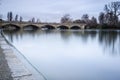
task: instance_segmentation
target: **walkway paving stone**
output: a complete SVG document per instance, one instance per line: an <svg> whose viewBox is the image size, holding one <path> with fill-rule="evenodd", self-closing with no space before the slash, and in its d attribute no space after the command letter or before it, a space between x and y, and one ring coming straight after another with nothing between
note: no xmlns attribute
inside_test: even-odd
<svg viewBox="0 0 120 80"><path fill-rule="evenodd" d="M8 45L8 44L2 36L0 34L0 80L36 80L35 75L34 77L32 73L22 62L15 54L10 45ZM37 80L44 80L44 79L41 75L41 78Z"/></svg>

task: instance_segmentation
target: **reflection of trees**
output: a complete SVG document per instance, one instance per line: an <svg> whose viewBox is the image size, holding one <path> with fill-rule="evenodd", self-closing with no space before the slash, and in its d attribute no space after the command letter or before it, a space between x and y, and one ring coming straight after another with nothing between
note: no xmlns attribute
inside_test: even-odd
<svg viewBox="0 0 120 80"><path fill-rule="evenodd" d="M16 40L21 40L23 36L30 35L33 37L35 37L35 35L36 31L28 31L16 30L5 30L4 33L8 38L9 41L13 43L14 42L14 38L16 38Z"/></svg>
<svg viewBox="0 0 120 80"><path fill-rule="evenodd" d="M69 41L71 36L71 31L66 31L62 30L64 31L60 31L61 38L65 41Z"/></svg>
<svg viewBox="0 0 120 80"><path fill-rule="evenodd" d="M120 32L114 31L99 31L93 30L90 30L86 31L61 31L61 37L64 38L62 39L66 41L67 39L67 41L70 40L71 36L73 36L81 38L83 42L85 42L86 43L89 39L90 41L90 37L93 41L93 39L97 39L97 35L98 37L98 39L101 46L102 44L103 50L104 48L107 52L108 51L113 54L117 54L120 53L120 49L119 51L120 47L119 45L120 43L119 39L120 35Z"/></svg>
<svg viewBox="0 0 120 80"><path fill-rule="evenodd" d="M105 50L109 50L111 52L109 53L115 54L119 53L119 45L116 43L120 41L118 41L118 35L119 37L120 33L116 31L100 31L99 34L99 42L103 45L101 46L105 47Z"/></svg>
<svg viewBox="0 0 120 80"><path fill-rule="evenodd" d="M21 33L21 37L22 36L30 35L34 38L37 32L37 30L25 30L27 31L22 31Z"/></svg>
<svg viewBox="0 0 120 80"><path fill-rule="evenodd" d="M86 31L74 31L73 34L74 36L79 37L81 38L83 42L86 42L88 40L88 36L89 36Z"/></svg>
<svg viewBox="0 0 120 80"><path fill-rule="evenodd" d="M96 41L98 37L98 43L100 43L100 44L103 48L104 49L107 51L110 51L110 53L115 54L116 54L120 53L120 40L119 42L120 38L119 40L120 36L120 32L114 31L99 31L93 30L95 31L91 30L86 31L82 30L80 31L72 30L74 31L64 30L63 31L61 30L62 31L48 30L44 31L40 30L37 31L4 31L5 35L8 37L9 41L14 42L14 39L19 40L23 39L22 38L22 37L31 36L33 38L37 36L39 37L40 35L45 36L43 35L47 36L46 35L50 36L51 35L56 35L57 33L57 36L60 35L63 41L64 40L65 42L69 42L68 41L72 39L70 38L74 38L74 37L81 40L85 43L88 43L86 42L92 39L93 42L95 38Z"/></svg>
<svg viewBox="0 0 120 80"><path fill-rule="evenodd" d="M14 30L10 31L6 31L8 30L4 31L5 33L8 37L9 41L13 42L14 39L12 38L16 38L16 40L20 40L24 37L22 36L28 36L28 35L33 37L34 39L35 36L46 35L53 35L60 34L62 39L65 41L69 41L71 37L75 37L74 36L78 38L81 38L83 42L86 42L90 36L93 40L96 36L96 31L86 31L80 30L82 31L72 30L74 31L64 30L59 31L51 30L44 30L46 31L36 30L38 31L34 30L36 31L30 30L25 31L27 30L24 31L20 30L17 31L17 30L12 31Z"/></svg>
<svg viewBox="0 0 120 80"><path fill-rule="evenodd" d="M82 39L85 41L87 41L89 37L92 39L96 38L97 32L98 31L85 31L84 34L81 35Z"/></svg>
<svg viewBox="0 0 120 80"><path fill-rule="evenodd" d="M43 34L50 35L50 34L54 34L55 32L55 30L47 30L43 31Z"/></svg>
<svg viewBox="0 0 120 80"><path fill-rule="evenodd" d="M64 40L68 40L73 36L78 37L76 38L81 38L83 42L87 42L87 41L90 36L93 40L96 36L97 32L95 31L86 31L80 30L82 31L78 31L74 30L76 31L62 31L60 32L61 36Z"/></svg>
<svg viewBox="0 0 120 80"><path fill-rule="evenodd" d="M9 41L12 42L14 41L13 36L16 36L16 39L18 39L18 33L16 33L20 31L16 30L6 30L4 31L3 31L5 35L7 35Z"/></svg>
<svg viewBox="0 0 120 80"><path fill-rule="evenodd" d="M77 37L81 37L81 39L85 42L86 42L90 39L87 39L90 37L92 39L96 38L97 32L98 31L75 31L74 30L73 35Z"/></svg>

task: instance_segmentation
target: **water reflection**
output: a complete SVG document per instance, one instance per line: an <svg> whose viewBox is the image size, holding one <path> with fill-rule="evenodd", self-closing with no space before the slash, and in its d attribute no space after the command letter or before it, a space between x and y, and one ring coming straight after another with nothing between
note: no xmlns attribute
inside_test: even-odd
<svg viewBox="0 0 120 80"><path fill-rule="evenodd" d="M102 30L104 31L94 30L84 30L86 31L82 30L81 31L79 30L80 31L74 30L64 30L58 31L60 30L56 31L58 30L44 30L46 31L38 30L32 31L30 30L26 31L18 30L20 31L16 30L18 31L13 30L15 31L4 31L5 35L7 35L7 36L12 43L14 43L14 39L12 38L17 38L15 39L19 41L24 37L22 36L26 36L28 35L32 37L33 38L37 37L35 36L46 35L59 35L59 33L61 37L64 41L65 42L70 42L68 41L72 38L70 37L75 37L81 39L85 44L90 39L94 40L95 39L96 41L97 39L102 48L106 51L108 50L109 53L115 55L119 54L120 52L120 45L119 47L120 41L120 31L110 30L112 31L106 31Z"/></svg>
<svg viewBox="0 0 120 80"><path fill-rule="evenodd" d="M46 78L47 76L47 80L120 80L120 75L119 77L120 71L120 45L120 31L116 31L110 30L112 31L86 30L49 30L25 31L19 30L21 31L4 31L5 35L9 41L11 41L24 55L38 70L43 73Z"/></svg>
<svg viewBox="0 0 120 80"><path fill-rule="evenodd" d="M99 34L99 43L102 44L103 48L104 46L104 49L108 50L110 54L116 55L120 53L120 44L119 46L120 42L119 40L120 34L120 32L118 31L100 31Z"/></svg>

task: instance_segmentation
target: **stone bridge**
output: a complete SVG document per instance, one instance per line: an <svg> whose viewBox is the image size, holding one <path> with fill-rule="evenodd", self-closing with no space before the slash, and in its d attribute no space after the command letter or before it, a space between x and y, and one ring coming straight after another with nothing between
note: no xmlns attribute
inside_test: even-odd
<svg viewBox="0 0 120 80"><path fill-rule="evenodd" d="M7 29L5 28L12 29L25 29L29 28L36 29L86 29L86 24L82 23L81 24L75 23L38 23L24 22L0 22L0 28Z"/></svg>

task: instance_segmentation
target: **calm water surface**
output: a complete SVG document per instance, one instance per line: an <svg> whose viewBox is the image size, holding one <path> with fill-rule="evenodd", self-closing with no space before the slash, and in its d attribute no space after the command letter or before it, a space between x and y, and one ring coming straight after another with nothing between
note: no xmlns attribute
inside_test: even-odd
<svg viewBox="0 0 120 80"><path fill-rule="evenodd" d="M57 31L59 30L51 31L42 31L38 30L40 31L19 31L15 32L11 31L12 32L5 31L5 35L10 42L19 50L23 53L23 54L39 71L43 73L47 80L120 80L120 31L110 31L106 30L102 31L97 30L77 31Z"/></svg>

